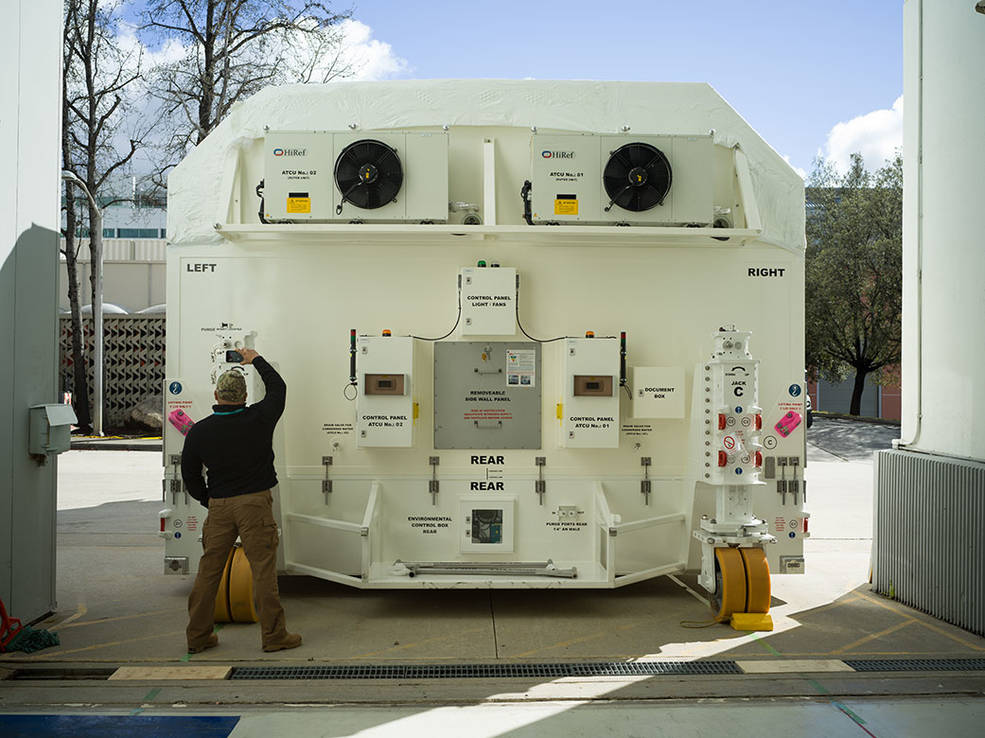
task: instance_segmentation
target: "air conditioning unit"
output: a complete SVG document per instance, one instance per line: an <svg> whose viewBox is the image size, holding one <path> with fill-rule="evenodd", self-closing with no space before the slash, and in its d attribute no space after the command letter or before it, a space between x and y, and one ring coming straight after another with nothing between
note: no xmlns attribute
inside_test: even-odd
<svg viewBox="0 0 985 738"><path fill-rule="evenodd" d="M553 223L671 225L711 225L714 218L713 191L713 142L710 134L654 136L606 136L594 134L534 134L531 138L531 219L536 224Z"/></svg>
<svg viewBox="0 0 985 738"><path fill-rule="evenodd" d="M264 138L264 216L266 220L281 222L445 222L448 216L448 138L445 132L270 132Z"/></svg>

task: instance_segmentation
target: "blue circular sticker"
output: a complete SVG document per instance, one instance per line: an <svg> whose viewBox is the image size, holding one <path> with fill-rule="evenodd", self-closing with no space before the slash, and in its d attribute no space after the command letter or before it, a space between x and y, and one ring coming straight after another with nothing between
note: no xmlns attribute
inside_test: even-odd
<svg viewBox="0 0 985 738"><path fill-rule="evenodd" d="M792 384L789 388L789 394L793 397L798 397L801 393L802 390L800 384Z"/></svg>
<svg viewBox="0 0 985 738"><path fill-rule="evenodd" d="M181 383L177 381L174 381L169 384L169 391L174 395L179 395L182 391L182 387Z"/></svg>
<svg viewBox="0 0 985 738"><path fill-rule="evenodd" d="M181 533L181 532L176 531L174 534L174 538L176 539L180 539L182 534Z"/></svg>
<svg viewBox="0 0 985 738"><path fill-rule="evenodd" d="M792 539L796 537L796 533L792 531L790 533L789 531L788 537Z"/></svg>
<svg viewBox="0 0 985 738"><path fill-rule="evenodd" d="M741 475L743 472L742 468L736 468L735 470L735 474L737 475Z"/></svg>

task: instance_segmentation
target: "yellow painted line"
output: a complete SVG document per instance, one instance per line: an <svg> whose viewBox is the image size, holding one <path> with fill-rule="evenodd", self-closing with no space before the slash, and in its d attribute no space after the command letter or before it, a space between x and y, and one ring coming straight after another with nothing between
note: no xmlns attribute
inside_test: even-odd
<svg viewBox="0 0 985 738"><path fill-rule="evenodd" d="M121 667L108 677L109 680L144 681L179 680L199 679L204 680L226 680L231 672L232 667L228 665L218 665L216 666L165 666L161 667L135 666Z"/></svg>
<svg viewBox="0 0 985 738"><path fill-rule="evenodd" d="M623 631L638 627L640 624L636 623L617 627L613 629L609 629L602 631L598 631L592 634L558 642L522 653L510 656L510 658L524 658L553 649L565 647L598 639L610 635L614 632Z"/></svg>
<svg viewBox="0 0 985 738"><path fill-rule="evenodd" d="M840 660L834 659L810 659L804 660L785 659L781 660L737 660L736 664L747 674L790 673L837 672L854 672L855 670Z"/></svg>
<svg viewBox="0 0 985 738"><path fill-rule="evenodd" d="M954 641L968 648L978 651L985 651L985 646L979 645L953 634L942 628L922 618L913 616L904 610L890 605L878 598L859 591L858 595L865 600L906 617L912 617L917 623Z"/></svg>
<svg viewBox="0 0 985 738"><path fill-rule="evenodd" d="M389 653L415 648L425 644L443 641L455 637L472 633L481 632L487 629L483 626L440 636L430 638L406 644L403 644L372 652L371 652L348 658L359 659L363 659L377 656Z"/></svg>
<svg viewBox="0 0 985 738"><path fill-rule="evenodd" d="M76 649L47 651L28 658L28 660L46 660L52 657L58 657L70 654L83 652L120 645L174 636L185 633L184 629L175 631L136 638L113 641L102 643ZM182 649L185 644L181 644Z"/></svg>
<svg viewBox="0 0 985 738"><path fill-rule="evenodd" d="M913 618L908 618L903 621L878 632L870 634L837 649L831 651L829 655L841 655L859 646L876 639L889 635L902 629L913 623L918 622Z"/></svg>
<svg viewBox="0 0 985 738"><path fill-rule="evenodd" d="M75 616L56 626L56 628L88 626L133 619L178 612L185 612L185 608L171 608L167 609L147 612L124 616L105 618L90 621L73 623L68 626L69 621L74 620Z"/></svg>
<svg viewBox="0 0 985 738"><path fill-rule="evenodd" d="M56 624L47 630L56 631L65 627L69 627L72 622L84 616L87 612L87 608L84 602L79 604L75 613L60 623Z"/></svg>

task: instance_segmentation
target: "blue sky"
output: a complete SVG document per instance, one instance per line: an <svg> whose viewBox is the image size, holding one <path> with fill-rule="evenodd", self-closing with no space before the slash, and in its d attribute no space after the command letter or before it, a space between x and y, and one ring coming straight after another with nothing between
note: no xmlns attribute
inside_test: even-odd
<svg viewBox="0 0 985 738"><path fill-rule="evenodd" d="M902 0L772 0L668 0L597 2L566 0L555 2L498 0L334 0L334 9L352 7L353 15L343 28L350 58L361 68L356 78L522 78L709 82L790 163L804 174L819 153L843 166L852 152L860 151L871 169L879 166L902 141ZM135 0L125 14L135 20L143 0Z"/></svg>
<svg viewBox="0 0 985 738"><path fill-rule="evenodd" d="M469 0L414 2L394 0L358 0L352 17L371 28L373 38L385 44L407 66L386 76L416 78L514 78L673 81L703 81L712 84L776 150L801 169L808 169L819 149L839 159L854 142L873 160L890 144L869 139L898 136L894 103L902 93L902 0L827 0L823 2L744 0L587 2L583 0L558 2ZM829 133L837 126L879 110L889 113L864 119L837 135L834 152L827 151Z"/></svg>

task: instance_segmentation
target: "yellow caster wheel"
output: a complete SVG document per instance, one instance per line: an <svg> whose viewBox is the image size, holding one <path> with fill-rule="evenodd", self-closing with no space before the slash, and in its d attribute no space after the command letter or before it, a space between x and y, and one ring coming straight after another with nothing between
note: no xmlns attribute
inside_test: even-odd
<svg viewBox="0 0 985 738"><path fill-rule="evenodd" d="M258 618L255 608L251 567L241 546L237 544L231 550L225 566L217 593L214 618L216 622L243 622L250 623L257 622Z"/></svg>
<svg viewBox="0 0 985 738"><path fill-rule="evenodd" d="M235 549L232 549L227 557L220 582L216 597L214 615L215 622L220 623L231 622L232 618L229 609L229 573L230 565Z"/></svg>
<svg viewBox="0 0 985 738"><path fill-rule="evenodd" d="M716 562L716 590L712 598L712 608L715 613L715 619L720 622L728 621L734 613L743 611L746 605L746 582L745 569L742 556L739 549L731 548L715 548Z"/></svg>
<svg viewBox="0 0 985 738"><path fill-rule="evenodd" d="M254 602L254 595L252 569L242 547L236 546L233 550L232 558L229 570L229 581L228 596L230 613L233 622L241 622L252 623L257 622L258 618Z"/></svg>

